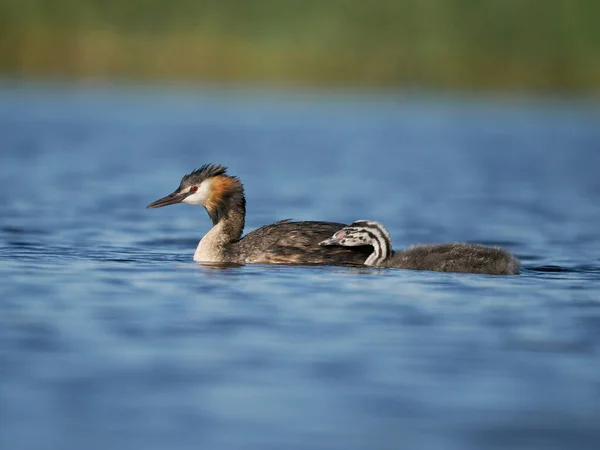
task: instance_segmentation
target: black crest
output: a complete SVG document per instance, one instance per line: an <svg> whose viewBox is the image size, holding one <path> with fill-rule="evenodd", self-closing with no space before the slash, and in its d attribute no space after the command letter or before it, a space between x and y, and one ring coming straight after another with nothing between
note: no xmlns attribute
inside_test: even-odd
<svg viewBox="0 0 600 450"><path fill-rule="evenodd" d="M193 185L199 185L203 181L209 178L221 175L226 175L227 167L219 165L213 164L205 164L198 169L188 174L183 177L180 184L180 188L184 188Z"/></svg>

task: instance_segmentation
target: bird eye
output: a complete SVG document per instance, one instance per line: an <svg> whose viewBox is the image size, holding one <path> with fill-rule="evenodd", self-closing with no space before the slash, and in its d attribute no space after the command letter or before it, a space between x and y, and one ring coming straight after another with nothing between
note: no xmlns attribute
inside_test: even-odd
<svg viewBox="0 0 600 450"><path fill-rule="evenodd" d="M197 192L198 190L198 186L193 186L190 188L190 192L193 193Z"/></svg>

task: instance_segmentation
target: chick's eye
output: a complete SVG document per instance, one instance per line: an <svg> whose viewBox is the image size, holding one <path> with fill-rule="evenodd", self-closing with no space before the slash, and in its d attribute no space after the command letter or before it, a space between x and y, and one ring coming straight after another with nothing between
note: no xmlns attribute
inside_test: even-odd
<svg viewBox="0 0 600 450"><path fill-rule="evenodd" d="M190 192L193 193L197 192L198 190L198 186L193 186L192 188L191 186Z"/></svg>

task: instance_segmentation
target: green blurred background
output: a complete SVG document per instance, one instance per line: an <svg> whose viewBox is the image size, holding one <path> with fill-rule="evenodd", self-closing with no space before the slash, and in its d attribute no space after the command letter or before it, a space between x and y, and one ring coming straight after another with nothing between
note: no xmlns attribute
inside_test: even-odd
<svg viewBox="0 0 600 450"><path fill-rule="evenodd" d="M268 83L310 85L384 86L545 91L598 91L600 87L600 0L373 0L177 0L0 0L0 77L120 78L209 82Z"/></svg>

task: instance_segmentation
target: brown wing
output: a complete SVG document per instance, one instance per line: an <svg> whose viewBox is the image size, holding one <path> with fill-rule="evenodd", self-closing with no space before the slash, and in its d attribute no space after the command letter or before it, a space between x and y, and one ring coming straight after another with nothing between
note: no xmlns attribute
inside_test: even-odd
<svg viewBox="0 0 600 450"><path fill-rule="evenodd" d="M331 265L362 264L373 250L371 246L357 247L322 247L317 245L347 225L333 222L308 221L294 222L287 220L264 226L249 233L236 244L238 254L246 259L246 262L259 263L294 264L327 264Z"/></svg>

